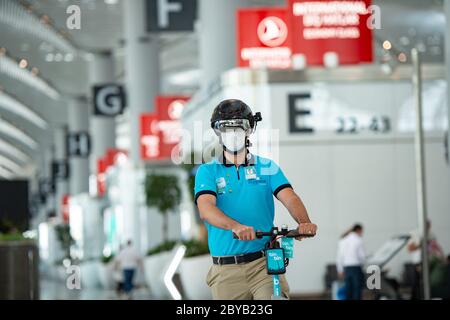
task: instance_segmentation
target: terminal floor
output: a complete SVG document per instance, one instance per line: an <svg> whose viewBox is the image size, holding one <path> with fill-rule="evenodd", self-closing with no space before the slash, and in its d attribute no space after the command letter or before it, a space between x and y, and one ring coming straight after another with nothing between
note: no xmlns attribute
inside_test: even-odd
<svg viewBox="0 0 450 320"><path fill-rule="evenodd" d="M45 300L120 300L125 298L120 296L113 290L106 290L99 287L82 287L78 290L76 289L70 290L66 287L64 282L46 279L40 281L40 299ZM152 298L148 288L139 288L134 291L132 298L134 300L151 300Z"/></svg>

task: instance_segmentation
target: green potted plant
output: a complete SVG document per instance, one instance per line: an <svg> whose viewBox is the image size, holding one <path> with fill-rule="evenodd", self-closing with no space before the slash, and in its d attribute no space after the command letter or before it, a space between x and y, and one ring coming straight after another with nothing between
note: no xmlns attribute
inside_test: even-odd
<svg viewBox="0 0 450 320"><path fill-rule="evenodd" d="M181 202L181 190L179 185L177 176L173 175L150 174L146 176L145 183L145 191L146 205L150 207L155 207L163 217L162 233L163 235L163 242L168 241L168 213L176 211Z"/></svg>
<svg viewBox="0 0 450 320"><path fill-rule="evenodd" d="M4 242L19 241L27 240L19 230L19 229L13 222L8 219L1 219L0 222L0 241Z"/></svg>
<svg viewBox="0 0 450 320"><path fill-rule="evenodd" d="M17 232L11 232L9 233L0 233L0 242L21 241L26 240L22 234L23 233Z"/></svg>
<svg viewBox="0 0 450 320"><path fill-rule="evenodd" d="M168 240L164 242L149 249L147 252L146 256L150 256L155 255L160 253L169 251L173 249L177 243L177 241L172 240Z"/></svg>
<svg viewBox="0 0 450 320"><path fill-rule="evenodd" d="M192 152L185 160L183 164L181 165L182 169L186 172L188 177L187 180L187 185L189 192L190 197L193 203L195 197L194 192L195 180L195 176L194 171L199 164L195 163L195 160L199 157L194 153Z"/></svg>
<svg viewBox="0 0 450 320"><path fill-rule="evenodd" d="M197 170L201 163L198 162L205 162L202 155L191 152L185 159L181 166L187 174L187 180L186 182L188 190L192 203L192 211L197 227L197 238L202 241L207 241L207 233L204 225L200 218L200 215L197 207L194 202L195 200L195 194L194 190L195 184L195 175Z"/></svg>
<svg viewBox="0 0 450 320"><path fill-rule="evenodd" d="M160 244L148 250L147 255L143 262L144 266L144 274L147 285L152 289L153 295L157 298L167 298L167 293L163 281L161 271L169 261L170 262L172 251L177 242L168 239L168 216L170 212L176 212L181 202L181 189L179 185L178 177L174 175L148 174L145 180L145 190L146 206L157 208L163 219L162 228L163 242Z"/></svg>
<svg viewBox="0 0 450 320"><path fill-rule="evenodd" d="M59 224L55 226L55 230L57 238L64 252L64 253L66 259L70 259L71 258L70 251L71 246L74 244L74 240L71 235L70 230L70 225L68 224Z"/></svg>

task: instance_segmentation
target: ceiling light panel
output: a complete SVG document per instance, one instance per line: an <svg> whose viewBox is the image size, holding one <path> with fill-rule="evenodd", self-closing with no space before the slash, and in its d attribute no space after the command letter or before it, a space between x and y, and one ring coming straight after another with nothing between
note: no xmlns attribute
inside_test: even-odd
<svg viewBox="0 0 450 320"><path fill-rule="evenodd" d="M0 54L0 72L35 89L49 97L55 100L60 99L60 93L52 86L46 81L26 68L21 68L17 62L13 59L5 54Z"/></svg>
<svg viewBox="0 0 450 320"><path fill-rule="evenodd" d="M16 127L12 124L0 118L0 133L1 133L14 139L22 143L27 146L31 149L35 150L38 146L38 143L32 138L24 132Z"/></svg>
<svg viewBox="0 0 450 320"><path fill-rule="evenodd" d="M6 0L0 0L0 22L12 27L22 33L26 33L33 37L50 43L60 50L66 53L75 53L76 49L73 44L60 33L49 23L47 19L40 18L18 1Z"/></svg>
<svg viewBox="0 0 450 320"><path fill-rule="evenodd" d="M47 129L48 125L47 121L45 120L39 115L30 108L12 96L4 92L0 92L0 109L2 109L12 113L24 119L38 127L42 129Z"/></svg>
<svg viewBox="0 0 450 320"><path fill-rule="evenodd" d="M0 139L0 153L7 155L14 158L24 164L31 162L31 158L29 156L19 149L11 144L5 141Z"/></svg>

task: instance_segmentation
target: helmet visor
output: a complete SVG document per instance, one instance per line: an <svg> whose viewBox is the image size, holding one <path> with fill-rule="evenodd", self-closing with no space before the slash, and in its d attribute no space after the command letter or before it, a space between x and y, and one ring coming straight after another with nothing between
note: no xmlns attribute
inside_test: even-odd
<svg viewBox="0 0 450 320"><path fill-rule="evenodd" d="M240 128L244 130L246 132L250 132L251 128L249 120L245 119L231 119L229 120L220 120L215 122L214 126L214 130L218 133L222 133L226 131L228 129L233 129Z"/></svg>

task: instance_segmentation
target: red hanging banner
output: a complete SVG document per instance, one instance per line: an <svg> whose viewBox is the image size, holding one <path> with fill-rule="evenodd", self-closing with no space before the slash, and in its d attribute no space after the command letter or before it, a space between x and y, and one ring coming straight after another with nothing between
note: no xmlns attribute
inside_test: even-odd
<svg viewBox="0 0 450 320"><path fill-rule="evenodd" d="M109 167L114 166L117 162L120 156L124 156L127 157L127 151L114 148L108 148L104 156L98 159L97 160L97 196L101 197L105 195L107 189L106 178L106 173Z"/></svg>
<svg viewBox="0 0 450 320"><path fill-rule="evenodd" d="M291 37L288 22L287 12L286 8L270 7L271 8L242 9L237 12L238 48L238 61L240 67L246 67L259 68L264 67L276 69L287 69L291 67L291 58L292 50Z"/></svg>
<svg viewBox="0 0 450 320"><path fill-rule="evenodd" d="M61 202L61 206L63 222L67 224L68 223L69 223L70 212L69 209L69 203L70 195L68 194L64 194L62 197Z"/></svg>
<svg viewBox="0 0 450 320"><path fill-rule="evenodd" d="M373 51L372 44L373 40L372 31L367 25L367 21L370 15L368 8L371 4L371 0L289 0L288 12L290 21L293 46L293 54L303 55L306 60L306 65L323 65L327 54L336 56L339 64L349 64L368 63L373 62Z"/></svg>
<svg viewBox="0 0 450 320"><path fill-rule="evenodd" d="M107 161L106 157L101 157L103 158L97 159L97 196L103 196L106 192L106 179Z"/></svg>
<svg viewBox="0 0 450 320"><path fill-rule="evenodd" d="M157 160L161 158L161 154L160 145L161 136L158 128L158 119L156 114L147 113L141 115L140 119L141 129L140 141L141 149L141 159L146 160Z"/></svg>
<svg viewBox="0 0 450 320"><path fill-rule="evenodd" d="M288 0L288 7L284 8L280 7L241 9L237 13L237 42L238 66L256 68L266 67L272 69L290 69L295 61L301 61L303 67L308 66L339 65L365 63L373 63L373 36L371 28L367 23L370 16L369 8L372 0Z"/></svg>
<svg viewBox="0 0 450 320"><path fill-rule="evenodd" d="M172 150L177 147L181 137L181 124L180 119L186 103L190 98L186 96L157 96L155 99L155 113L150 113L142 114L140 119L141 127L141 158L144 160L166 160L171 158Z"/></svg>

